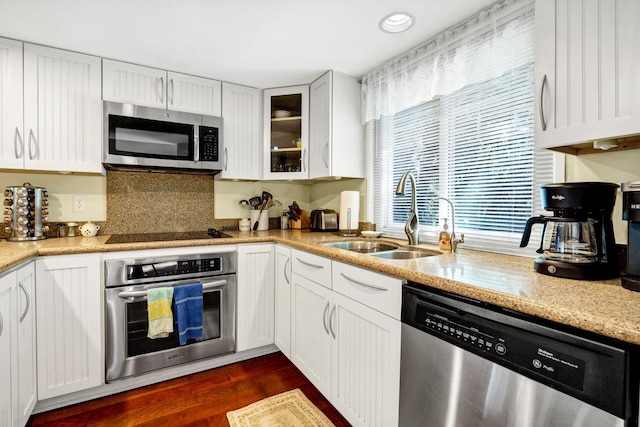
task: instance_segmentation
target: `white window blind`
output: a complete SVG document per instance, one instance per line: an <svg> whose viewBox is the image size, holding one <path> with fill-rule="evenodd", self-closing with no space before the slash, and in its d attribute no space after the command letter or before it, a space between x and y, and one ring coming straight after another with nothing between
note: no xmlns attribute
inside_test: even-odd
<svg viewBox="0 0 640 427"><path fill-rule="evenodd" d="M553 181L552 153L534 149L534 11L532 1L520 1L504 8L487 23L475 18L476 25L466 27L450 44L456 55L470 56L479 74L486 76L484 80L465 85L453 91L373 121L374 166L371 192L374 200L374 221L386 235L404 237L404 224L409 214L410 189L405 196L395 196L396 184L404 170L413 170L417 181L418 214L420 218L421 241L435 243L437 234L442 228L443 218L447 218L451 229L452 213L447 202L436 197L447 197L455 207L455 234L465 233L465 247L510 253L532 253L531 247L524 252L518 248L525 222L531 216L540 212L539 185ZM509 37L509 44L496 44L495 39ZM499 47L500 60L495 60L492 49ZM458 62L464 63L469 58L461 57ZM382 81L383 86L392 82Z"/></svg>

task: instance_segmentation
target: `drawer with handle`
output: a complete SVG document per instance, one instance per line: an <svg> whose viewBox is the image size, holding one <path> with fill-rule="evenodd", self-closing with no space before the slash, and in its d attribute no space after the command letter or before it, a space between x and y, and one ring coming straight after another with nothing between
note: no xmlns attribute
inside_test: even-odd
<svg viewBox="0 0 640 427"><path fill-rule="evenodd" d="M291 257L292 263L292 273L299 275L330 289L331 289L331 259L301 251L293 248Z"/></svg>
<svg viewBox="0 0 640 427"><path fill-rule="evenodd" d="M399 279L339 262L334 261L332 265L332 274L333 290L363 304L399 320L401 312L402 288L403 281Z"/></svg>

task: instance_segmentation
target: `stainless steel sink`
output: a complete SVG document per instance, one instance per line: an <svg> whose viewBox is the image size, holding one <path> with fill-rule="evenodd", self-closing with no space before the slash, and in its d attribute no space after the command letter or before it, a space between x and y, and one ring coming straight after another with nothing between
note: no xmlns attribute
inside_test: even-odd
<svg viewBox="0 0 640 427"><path fill-rule="evenodd" d="M442 254L439 252L423 250L413 250L397 249L394 250L376 253L372 253L371 256L387 259L410 259L426 257Z"/></svg>
<svg viewBox="0 0 640 427"><path fill-rule="evenodd" d="M322 242L323 245L354 252L370 254L385 251L390 251L398 248L398 246L389 243L367 240L358 240L356 241Z"/></svg>

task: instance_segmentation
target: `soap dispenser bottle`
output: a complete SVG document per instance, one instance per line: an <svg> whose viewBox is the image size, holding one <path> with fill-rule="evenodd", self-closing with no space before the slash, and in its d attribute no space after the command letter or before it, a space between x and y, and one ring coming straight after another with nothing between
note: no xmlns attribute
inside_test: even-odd
<svg viewBox="0 0 640 427"><path fill-rule="evenodd" d="M439 241L439 249L445 251L450 251L451 249L451 236L449 232L447 231L448 229L448 222L447 224L448 219L446 218L442 218L444 221L443 229L439 234L438 243Z"/></svg>

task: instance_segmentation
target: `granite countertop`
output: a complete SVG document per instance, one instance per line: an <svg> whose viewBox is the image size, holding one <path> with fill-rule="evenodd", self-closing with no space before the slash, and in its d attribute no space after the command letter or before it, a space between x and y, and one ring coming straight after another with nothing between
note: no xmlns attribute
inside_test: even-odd
<svg viewBox="0 0 640 427"><path fill-rule="evenodd" d="M440 255L406 260L388 260L320 245L318 242L344 240L332 233L311 232L304 230L271 230L263 232L226 232L233 237L217 239L104 245L109 236L60 238L31 242L12 242L0 241L0 272L36 256L45 256L209 245L276 242L400 278L413 281L454 293L631 343L640 345L640 293L626 290L620 285L620 279L601 281L586 281L562 279L547 276L534 272L532 259L470 250L460 246L457 254L444 253ZM388 241L405 246L405 241L381 238L377 241ZM434 245L419 245L423 249L438 250Z"/></svg>

